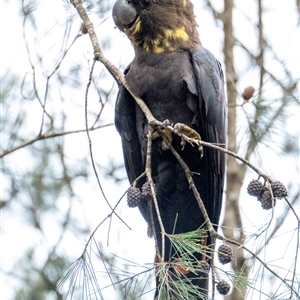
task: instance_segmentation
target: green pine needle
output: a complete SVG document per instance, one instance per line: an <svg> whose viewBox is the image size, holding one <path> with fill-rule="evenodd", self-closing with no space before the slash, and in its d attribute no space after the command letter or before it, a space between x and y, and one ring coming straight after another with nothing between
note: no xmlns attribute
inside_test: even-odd
<svg viewBox="0 0 300 300"><path fill-rule="evenodd" d="M207 237L207 230L200 228L191 232L169 235L168 236L172 246L175 250L176 256L180 257L183 261L187 260L188 262L192 258L196 261L194 254L199 253L206 256L211 259L212 257L212 251L207 247L202 246L205 238Z"/></svg>
<svg viewBox="0 0 300 300"><path fill-rule="evenodd" d="M156 300L168 300L181 299L192 300L199 299L199 297L205 298L206 291L201 291L199 287L192 284L192 278L188 278L182 274L177 273L172 269L172 273L170 270L171 266L165 263L157 265L157 274L159 277L160 286L159 289L159 293ZM195 278L197 277L195 274Z"/></svg>

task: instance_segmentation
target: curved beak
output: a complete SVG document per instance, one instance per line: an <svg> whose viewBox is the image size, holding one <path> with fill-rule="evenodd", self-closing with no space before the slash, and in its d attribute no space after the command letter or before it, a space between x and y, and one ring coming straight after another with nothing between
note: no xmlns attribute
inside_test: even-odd
<svg viewBox="0 0 300 300"><path fill-rule="evenodd" d="M129 28L133 25L136 20L138 16L137 12L130 3L130 1L126 0L117 0L114 5L113 8L112 13L115 24L117 28L123 32L124 32L125 29Z"/></svg>

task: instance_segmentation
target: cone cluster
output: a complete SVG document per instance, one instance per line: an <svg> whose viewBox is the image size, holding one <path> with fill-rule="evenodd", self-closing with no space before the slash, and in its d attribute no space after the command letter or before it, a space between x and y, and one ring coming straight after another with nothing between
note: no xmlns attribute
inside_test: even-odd
<svg viewBox="0 0 300 300"><path fill-rule="evenodd" d="M141 190L139 188L135 187L130 187L127 193L127 202L128 206L132 208L140 205L142 199L143 200L148 201L153 200L153 198L150 185L148 182L145 182L142 187ZM156 194L156 188L154 183L154 188Z"/></svg>
<svg viewBox="0 0 300 300"><path fill-rule="evenodd" d="M141 194L140 189L135 187L130 187L127 193L127 203L129 207L136 207L140 204L141 200Z"/></svg>
<svg viewBox="0 0 300 300"><path fill-rule="evenodd" d="M276 200L282 198L287 197L288 195L286 188L281 182L277 181L273 181L269 187L271 188L273 196L273 199L268 187L267 186L262 184L259 180L253 179L249 184L247 188L247 190L248 194L252 196L257 197L257 200L261 202L261 205L263 209L268 210L272 208L276 205Z"/></svg>

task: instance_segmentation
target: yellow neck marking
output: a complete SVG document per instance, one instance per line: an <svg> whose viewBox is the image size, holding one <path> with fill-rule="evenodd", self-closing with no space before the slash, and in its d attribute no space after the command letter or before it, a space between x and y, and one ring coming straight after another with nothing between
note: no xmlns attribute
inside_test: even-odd
<svg viewBox="0 0 300 300"><path fill-rule="evenodd" d="M135 39L142 31L141 23L142 22L138 21L131 35L133 43L138 46L142 45L143 49L148 52L161 53L167 51L175 51L177 43L180 44L180 39L182 43L183 42L187 42L189 40L189 36L186 31L184 27L180 27L173 29L166 29L160 34L153 38L146 36L141 44Z"/></svg>
<svg viewBox="0 0 300 300"><path fill-rule="evenodd" d="M165 35L166 38L169 39L176 40L180 39L184 41L188 41L189 37L184 27L179 27L175 29L167 29L164 31Z"/></svg>

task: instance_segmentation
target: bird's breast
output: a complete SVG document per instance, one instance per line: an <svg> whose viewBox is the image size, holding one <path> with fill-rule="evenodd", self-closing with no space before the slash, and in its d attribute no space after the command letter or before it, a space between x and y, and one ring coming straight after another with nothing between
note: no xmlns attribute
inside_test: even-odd
<svg viewBox="0 0 300 300"><path fill-rule="evenodd" d="M178 52L159 54L151 54L137 55L132 63L129 71L126 75L126 81L134 92L143 99L156 118L161 121L168 119L174 123L181 122L190 122L193 117L193 113L189 106L191 101L191 93L188 88L187 81L188 76L192 77L193 71L190 54L187 50L182 52Z"/></svg>

